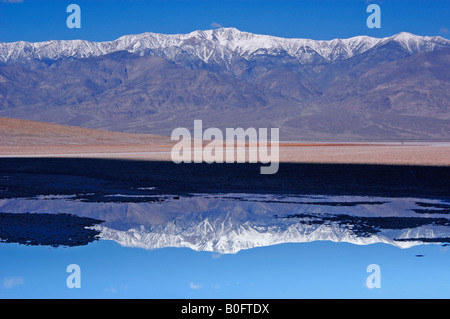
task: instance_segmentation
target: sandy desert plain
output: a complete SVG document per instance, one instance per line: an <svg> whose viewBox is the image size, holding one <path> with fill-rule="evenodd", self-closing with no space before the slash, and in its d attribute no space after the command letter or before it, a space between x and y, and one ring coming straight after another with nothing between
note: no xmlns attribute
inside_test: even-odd
<svg viewBox="0 0 450 319"><path fill-rule="evenodd" d="M171 150L178 141L173 141L167 136L122 133L76 127L0 117L0 157L53 157L129 159L157 161L171 161ZM446 166L450 165L450 142L412 141L362 142L279 142L279 162L307 163L389 164L400 165L419 165ZM250 148L246 144L245 151ZM272 145L268 144L269 152ZM204 140L204 145L210 143Z"/></svg>

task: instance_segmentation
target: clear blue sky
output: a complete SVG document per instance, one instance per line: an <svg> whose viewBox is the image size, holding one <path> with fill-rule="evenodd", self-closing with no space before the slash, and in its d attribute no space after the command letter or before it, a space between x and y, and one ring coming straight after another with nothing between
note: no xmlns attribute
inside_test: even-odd
<svg viewBox="0 0 450 319"><path fill-rule="evenodd" d="M234 27L242 31L286 37L320 39L345 38L358 35L368 35L376 37L385 37L404 31L420 35L439 35L450 39L450 0L392 0L376 1L358 0L336 1L238 0L165 0L152 1L134 0L72 0L68 1L46 0L0 0L0 42L9 42L22 40L35 42L56 39L83 39L95 41L113 40L125 34L136 34L146 32L173 33L188 33L192 31L210 29L214 26ZM381 8L381 29L369 29L366 25L366 20L369 14L366 10L368 3L378 3ZM67 16L66 9L70 3L78 4L81 8L81 29L69 29L66 25Z"/></svg>
<svg viewBox="0 0 450 319"><path fill-rule="evenodd" d="M422 245L403 250L387 244L376 244L364 246L344 243L320 242L297 244L285 244L242 251L234 255L219 255L208 252L198 252L185 248L169 248L153 250L121 247L116 242L103 240L82 247L66 248L29 247L16 244L0 244L0 298L293 298L450 298L450 266L449 249L440 245ZM371 264L379 264L381 272L381 288L368 289L365 284L368 275L367 266ZM67 265L74 263L80 266L81 288L67 288L66 279L70 274L66 272ZM416 254L425 255L419 259Z"/></svg>

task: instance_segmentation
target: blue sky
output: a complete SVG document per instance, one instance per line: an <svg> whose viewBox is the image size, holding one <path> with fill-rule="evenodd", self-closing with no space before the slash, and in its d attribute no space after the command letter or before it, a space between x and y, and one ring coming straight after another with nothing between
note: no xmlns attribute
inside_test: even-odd
<svg viewBox="0 0 450 319"><path fill-rule="evenodd" d="M168 248L153 250L121 247L115 242L102 240L82 247L68 248L28 247L16 244L0 244L0 298L262 298L450 298L449 249L440 245L424 245L402 249L386 244L358 245L344 243L322 242L295 244L284 244L241 251L234 255L220 255L209 252L198 252L185 248ZM368 275L367 268L371 264L380 265L381 288L368 289L365 284ZM79 265L81 288L67 288L66 279L70 274L66 272L67 265L74 263ZM424 255L420 259L417 254Z"/></svg>
<svg viewBox="0 0 450 319"><path fill-rule="evenodd" d="M374 1L361 0L333 1L243 0L162 0L154 1L132 0L74 0L68 1L46 0L0 0L0 42L10 42L22 40L35 42L56 39L83 39L95 41L104 41L113 40L125 34L136 34L145 32L174 33L188 33L192 31L210 29L214 26L234 27L242 31L286 37L321 39L346 38L358 35L368 35L376 37L385 37L404 31L420 35L439 35L450 39L450 0L396 0ZM70 3L78 4L81 8L81 29L70 29L65 25L68 14L65 10ZM366 25L366 20L369 15L366 10L369 3L378 3L381 9L381 29L369 29Z"/></svg>

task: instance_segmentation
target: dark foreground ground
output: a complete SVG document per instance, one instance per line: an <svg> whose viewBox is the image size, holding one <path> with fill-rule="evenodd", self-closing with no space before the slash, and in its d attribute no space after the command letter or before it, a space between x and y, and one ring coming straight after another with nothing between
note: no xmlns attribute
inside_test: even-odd
<svg viewBox="0 0 450 319"><path fill-rule="evenodd" d="M58 214L36 213L0 213L0 242L7 243L17 243L30 246L39 245L46 245L54 247L65 246L63 247L83 246L98 239L99 231L86 227L90 227L101 223L102 221L90 218L71 215L62 213Z"/></svg>
<svg viewBox="0 0 450 319"><path fill-rule="evenodd" d="M172 197L192 193L262 193L308 195L350 195L396 197L414 197L450 199L450 166L410 166L388 165L280 163L278 173L271 175L260 175L261 164L175 164L171 162L160 162L125 160L49 158L2 158L0 162L0 198L34 197L40 195L75 195L77 199L89 201L122 201L124 197L108 197L113 194L134 195L155 195L155 198L147 197L143 198L131 197L126 201L164 200L165 195Z"/></svg>

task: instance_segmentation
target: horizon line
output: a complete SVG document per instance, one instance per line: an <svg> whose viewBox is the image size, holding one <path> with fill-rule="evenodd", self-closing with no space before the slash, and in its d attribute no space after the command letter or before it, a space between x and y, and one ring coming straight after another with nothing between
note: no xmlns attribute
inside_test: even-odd
<svg viewBox="0 0 450 319"><path fill-rule="evenodd" d="M382 40L388 39L402 34L406 34L422 38L439 38L450 42L450 40L440 35L419 35L406 31L401 31L386 37L377 37L366 35L357 35L349 37L343 38L338 37L328 40L323 40L310 38L286 37L278 36L267 34L256 33L245 31L240 30L234 27L222 27L220 28L203 29L199 29L186 33L165 33L148 31L139 33L135 33L125 34L116 38L112 40L97 41L82 39L52 39L41 41L30 41L20 40L8 42L4 42L0 41L1 44L26 43L31 43L62 42L68 42L81 41L95 43L103 43L114 42L126 37L133 36L140 36L150 34L156 35L175 36L185 36L200 32L213 32L219 30L235 30L241 33L245 33L253 35L275 38L279 39L292 40L309 40L321 42L331 42L337 40L347 40L360 37Z"/></svg>

